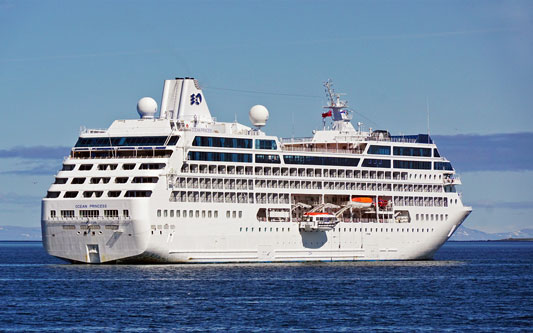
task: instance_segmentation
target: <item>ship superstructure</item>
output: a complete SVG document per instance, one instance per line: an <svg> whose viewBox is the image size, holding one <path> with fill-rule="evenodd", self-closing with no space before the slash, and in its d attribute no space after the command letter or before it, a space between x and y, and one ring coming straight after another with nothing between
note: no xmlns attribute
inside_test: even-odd
<svg viewBox="0 0 533 333"><path fill-rule="evenodd" d="M156 117L157 104L152 98L142 98L137 105L141 119L117 120L106 130L84 130L42 201L42 229L44 246L51 255L78 263L134 262L182 263L395 260L429 259L453 233L472 210L464 205L455 187L461 183L449 161L442 157L429 135L392 136L386 131L364 131L360 122L356 128L352 126L347 105L334 91L329 80L325 85L329 102L322 114L324 121L331 121L331 127L315 131L310 138L282 139L265 134L261 129L269 118L267 108L257 105L249 110L253 128L238 123L218 122L212 117L198 82L191 77L165 81L159 117Z"/></svg>

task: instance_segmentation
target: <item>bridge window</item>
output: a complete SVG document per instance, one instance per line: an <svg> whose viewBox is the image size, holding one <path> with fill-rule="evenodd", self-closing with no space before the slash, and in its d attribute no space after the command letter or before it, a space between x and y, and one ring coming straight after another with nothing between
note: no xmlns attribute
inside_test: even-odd
<svg viewBox="0 0 533 333"><path fill-rule="evenodd" d="M416 161L400 160L395 160L394 163L394 168L407 169L416 169L431 170L431 162Z"/></svg>
<svg viewBox="0 0 533 333"><path fill-rule="evenodd" d="M362 164L363 167L369 167L386 168L390 168L391 165L390 160L376 159L364 159L363 163Z"/></svg>
<svg viewBox="0 0 533 333"><path fill-rule="evenodd" d="M368 150L368 154L372 154L389 155L391 150L390 146L372 145L371 145Z"/></svg>
<svg viewBox="0 0 533 333"><path fill-rule="evenodd" d="M410 156L432 157L431 156L431 149L429 148L409 147L394 147L393 150L393 155Z"/></svg>
<svg viewBox="0 0 533 333"><path fill-rule="evenodd" d="M453 168L450 162L434 162L434 169L437 170L442 170L453 171Z"/></svg>
<svg viewBox="0 0 533 333"><path fill-rule="evenodd" d="M266 140L256 139L255 142L255 148L258 149L276 150L277 149L277 145L275 141L276 140Z"/></svg>
<svg viewBox="0 0 533 333"><path fill-rule="evenodd" d="M252 139L235 138L219 137L196 136L193 141L193 146L213 147L230 148L235 148L252 149Z"/></svg>

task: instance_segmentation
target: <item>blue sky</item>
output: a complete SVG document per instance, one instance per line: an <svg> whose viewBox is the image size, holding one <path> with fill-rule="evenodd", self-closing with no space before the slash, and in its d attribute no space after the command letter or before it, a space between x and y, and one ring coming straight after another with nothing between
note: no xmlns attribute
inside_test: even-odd
<svg viewBox="0 0 533 333"><path fill-rule="evenodd" d="M465 201L476 209L465 226L487 231L506 231L532 227L533 200L530 196L533 180L531 149L533 114L533 2L527 1L206 1L184 2L118 1L114 2L48 1L0 1L0 93L3 120L0 125L0 225L39 226L39 200L46 191L65 154L78 136L80 127L105 128L115 119L137 118L135 106L138 99L149 95L160 101L163 79L190 75L199 79L213 115L223 121L238 120L248 125L248 109L255 104L265 104L271 112L265 131L280 136L309 136L311 130L321 126L320 115L324 101L322 82L331 77L337 90L344 93L355 113L354 118L369 127L389 130L394 134L426 133L426 98L430 107L430 130L444 155L450 158L462 177Z"/></svg>

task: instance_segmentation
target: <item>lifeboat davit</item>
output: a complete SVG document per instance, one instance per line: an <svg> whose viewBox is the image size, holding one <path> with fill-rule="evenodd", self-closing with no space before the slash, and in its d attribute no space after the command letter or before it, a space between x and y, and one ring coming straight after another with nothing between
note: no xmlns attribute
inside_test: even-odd
<svg viewBox="0 0 533 333"><path fill-rule="evenodd" d="M355 197L351 199L350 206L353 208L360 209L371 208L373 205L373 198L369 197Z"/></svg>

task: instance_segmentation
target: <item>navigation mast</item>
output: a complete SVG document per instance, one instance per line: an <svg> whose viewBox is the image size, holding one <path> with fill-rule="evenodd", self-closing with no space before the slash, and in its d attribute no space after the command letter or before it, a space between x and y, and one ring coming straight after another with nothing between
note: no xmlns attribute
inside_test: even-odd
<svg viewBox="0 0 533 333"><path fill-rule="evenodd" d="M351 123L351 117L347 114L351 111L348 108L348 102L344 100L341 100L341 96L346 94L337 93L334 91L332 79L328 79L324 84L326 96L328 100L328 105L323 107L329 111L322 113L324 129L325 127L325 121L327 117L332 117L333 125L331 129L341 131L356 131Z"/></svg>

